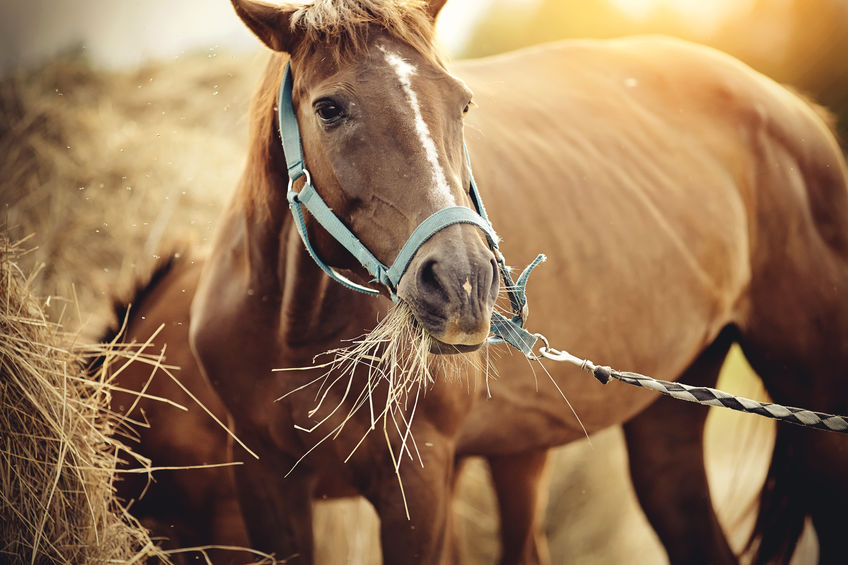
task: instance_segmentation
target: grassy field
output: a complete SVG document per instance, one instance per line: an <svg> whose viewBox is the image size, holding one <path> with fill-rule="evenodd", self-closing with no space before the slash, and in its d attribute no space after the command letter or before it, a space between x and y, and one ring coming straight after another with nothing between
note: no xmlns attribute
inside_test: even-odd
<svg viewBox="0 0 848 565"><path fill-rule="evenodd" d="M38 295L52 298L46 303L49 315L92 341L111 321L112 298L124 295L163 251L190 245L203 248L209 241L218 214L235 185L244 160L249 96L263 64L262 56L235 56L209 51L124 72L95 71L80 57L72 54L28 72L10 77L0 83L0 188L3 229L15 239L32 234L26 245L31 251L20 259L25 268L40 271L33 284ZM662 563L665 556L637 504L629 483L620 430L612 428L594 437L592 445L583 442L554 450L550 472L550 500L544 517L554 563ZM753 521L753 501L766 470L774 426L760 419L726 412L710 415L707 447L710 479L721 518L736 548L742 546ZM361 501L319 503L316 532L319 563L378 563L376 520L372 510ZM485 468L479 461L471 461L464 474L455 510L468 563L490 563L497 550L495 510ZM733 352L721 377L720 387L755 398L764 398L762 389L737 350ZM815 550L809 541L799 557L803 564Z"/></svg>

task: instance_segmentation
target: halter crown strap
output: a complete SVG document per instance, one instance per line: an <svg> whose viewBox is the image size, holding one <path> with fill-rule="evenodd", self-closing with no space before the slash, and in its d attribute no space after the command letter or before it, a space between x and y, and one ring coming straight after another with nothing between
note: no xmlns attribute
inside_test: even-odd
<svg viewBox="0 0 848 565"><path fill-rule="evenodd" d="M293 83L290 70L290 66L287 62L283 81L279 94L277 107L278 115L278 126L287 165L289 180L293 182L305 174L306 170L304 161L299 128L293 108L292 97L292 91Z"/></svg>

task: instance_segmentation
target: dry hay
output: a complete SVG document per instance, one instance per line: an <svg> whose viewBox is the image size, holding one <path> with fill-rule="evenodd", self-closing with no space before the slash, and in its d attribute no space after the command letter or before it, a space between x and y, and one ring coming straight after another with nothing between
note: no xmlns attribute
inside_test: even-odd
<svg viewBox="0 0 848 565"><path fill-rule="evenodd" d="M116 461L129 451L112 436L119 419L108 411L110 384L102 378L87 378L84 368L85 356L62 345L65 339L58 326L47 321L40 304L31 292L33 278L27 278L14 262L20 249L0 234L0 561L16 563L86 563L127 562L158 553L147 534L115 499L113 489Z"/></svg>
<svg viewBox="0 0 848 565"><path fill-rule="evenodd" d="M407 444L407 439L414 441L410 436L411 421L420 396L436 381L429 353L431 338L419 326L415 325L409 307L402 303L390 310L387 316L371 331L345 347L333 349L319 356L332 358L329 362L302 368L277 370L281 371L320 368L326 370L320 377L287 393L278 400L304 389L319 385L315 397L315 405L308 413L309 418L319 417L311 428L297 428L310 433L318 430L347 405L350 410L333 429L311 448L310 452L325 440L338 435L353 416L367 407L370 424L369 431L373 431L378 425L382 426L397 471L403 454L412 455ZM389 436L389 428L394 428L403 439L400 455L393 452ZM328 409L324 404L332 390L338 387L344 388L335 406ZM357 392L352 390L359 369L364 370L367 376L361 390ZM382 406L375 406L375 392L384 386L386 390ZM352 393L357 397L349 402ZM410 416L406 415L412 403ZM308 451L300 460L308 456Z"/></svg>
<svg viewBox="0 0 848 565"><path fill-rule="evenodd" d="M164 62L153 62L129 71L105 71L92 67L79 52L66 54L39 67L0 78L0 234L16 239L26 236L28 253L15 256L15 272L38 272L24 281L27 292L47 298L41 304L39 324L59 340L71 331L79 344L96 340L113 321L112 299L147 276L161 249L205 244L211 236L217 215L235 185L244 160L247 130L246 115L251 91L262 65L245 64L256 56L235 57L209 50ZM80 543L77 556L64 553L40 562L122 562L134 556L95 554L99 545L120 543L120 533L100 529ZM20 556L19 562L29 561L22 521L10 522L0 512L0 563L13 551ZM104 405L111 385L103 372L83 387L68 365L84 398ZM31 494L49 490L24 468L3 462L4 479L16 480L11 472L23 473L18 486ZM132 422L101 412L97 425L112 426L122 439L138 437ZM117 370L131 358L138 360L138 350L111 348L108 356ZM152 473L151 462L136 454L120 450L134 472ZM106 468L90 491L111 493L113 477ZM112 448L111 469L118 464L119 441L113 436L95 449ZM187 550L161 551L150 549L162 561ZM47 349L74 357L77 366L84 360L54 344ZM204 548L194 548L192 558L205 558ZM60 528L41 538L55 540ZM72 530L67 531L62 543L71 539ZM155 367L156 359L140 360ZM0 421L1 439L7 426ZM77 412L96 408L77 406ZM90 354L106 353L95 348ZM64 465L69 468L66 448ZM123 515L131 526L134 519Z"/></svg>
<svg viewBox="0 0 848 565"><path fill-rule="evenodd" d="M170 62L153 62L133 71L104 71L93 68L80 53L71 53L33 69L0 79L0 221L15 239L34 234L30 244L35 250L21 260L24 269L42 268L34 289L41 296L55 296L46 312L55 321L62 317L62 311L78 304L86 319L78 320L73 308L62 322L87 325L86 338L93 340L107 323L115 290L146 276L161 249L186 240L203 244L210 239L217 215L236 183L246 154L246 117L250 94L261 65L248 64L255 56L234 57L212 51L179 58Z"/></svg>

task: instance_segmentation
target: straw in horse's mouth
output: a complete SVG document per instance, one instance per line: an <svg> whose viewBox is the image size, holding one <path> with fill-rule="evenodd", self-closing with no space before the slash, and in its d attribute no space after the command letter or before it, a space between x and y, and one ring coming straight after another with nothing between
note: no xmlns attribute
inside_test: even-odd
<svg viewBox="0 0 848 565"><path fill-rule="evenodd" d="M407 430L401 434L407 436L412 415L404 414L410 407L413 413L418 400L435 381L430 352L432 337L413 322L414 318L407 304L400 303L367 334L351 342L348 346L327 351L319 357L329 356L331 361L313 366L326 369L321 377L289 393L285 396L319 383L315 406L308 415L318 420L307 431L313 431L332 420L338 421L334 416L342 415L341 423L328 433L328 437L336 435L352 417L363 409L367 410L370 420L369 431L373 430L381 423L385 429ZM335 407L323 406L330 389L342 386L345 390ZM374 403L375 394L380 387L386 387L384 405L379 406ZM412 456L404 438L402 449ZM401 454L395 454L399 463Z"/></svg>
<svg viewBox="0 0 848 565"><path fill-rule="evenodd" d="M321 355L332 357L327 363L301 369L320 367L326 369L320 377L288 393L284 397L317 384L316 406L308 413L314 424L308 428L297 426L301 431L313 432L321 428L323 438L316 443L313 449L326 440L338 435L350 419L363 410L367 410L367 430L354 451L371 431L381 426L397 473L403 458L421 459L411 431L413 418L419 401L436 382L438 375L449 375L454 378L466 375L471 379L470 368L481 368L481 362L475 356L449 355L431 355L436 352L454 354L475 350L480 346L457 346L437 342L415 319L408 305L401 301L371 332L353 341L349 346L331 350ZM334 406L325 406L325 400L334 397L328 393L334 386L345 390ZM382 386L386 397L375 404L375 398L383 398L383 393L377 393ZM389 439L393 435L401 440L399 445ZM331 429L323 424L336 423Z"/></svg>

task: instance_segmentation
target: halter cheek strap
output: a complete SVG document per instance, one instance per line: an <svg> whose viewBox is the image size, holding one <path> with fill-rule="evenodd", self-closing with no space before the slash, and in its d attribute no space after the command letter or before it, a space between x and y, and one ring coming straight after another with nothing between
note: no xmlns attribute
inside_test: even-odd
<svg viewBox="0 0 848 565"><path fill-rule="evenodd" d="M526 312L525 284L531 270L546 258L541 254L529 265L518 279L518 283L514 282L498 247L499 239L489 221L474 179L471 174L469 192L476 211L462 206L449 207L438 211L427 218L415 229L399 252L392 265L388 267L377 259L357 237L336 215L316 191L304 161L299 129L292 103L292 79L290 69L287 63L278 101L278 122L289 175L287 199L298 232L309 254L320 268L332 279L350 289L372 295L381 294L378 290L354 282L340 274L322 260L313 247L308 236L303 209L306 208L316 221L361 263L373 277L372 282L378 282L386 287L393 301L398 301L397 290L400 280L418 249L437 232L451 225L464 223L476 226L485 234L488 243L494 254L509 297L514 316L510 319L496 312L492 314L490 343L506 342L529 355L538 337L522 328ZM305 183L299 192L294 190L294 182L304 176ZM470 159L466 148L466 158L471 171Z"/></svg>

